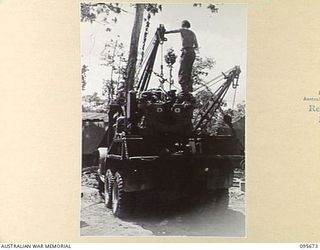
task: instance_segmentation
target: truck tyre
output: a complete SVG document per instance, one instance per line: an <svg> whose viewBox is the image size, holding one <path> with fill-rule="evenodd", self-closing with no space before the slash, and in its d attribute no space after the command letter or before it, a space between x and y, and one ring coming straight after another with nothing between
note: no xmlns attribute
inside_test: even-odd
<svg viewBox="0 0 320 250"><path fill-rule="evenodd" d="M112 210L113 214L117 217L122 218L126 216L130 207L131 203L129 199L129 194L124 191L123 177L122 177L120 173L116 172L114 179L112 191Z"/></svg>
<svg viewBox="0 0 320 250"><path fill-rule="evenodd" d="M99 176L98 177L98 190L100 195L102 195L104 192L104 184L101 180Z"/></svg>
<svg viewBox="0 0 320 250"><path fill-rule="evenodd" d="M107 208L112 208L112 189L114 180L113 177L112 173L110 169L109 168L106 172L104 186L104 190L105 204Z"/></svg>

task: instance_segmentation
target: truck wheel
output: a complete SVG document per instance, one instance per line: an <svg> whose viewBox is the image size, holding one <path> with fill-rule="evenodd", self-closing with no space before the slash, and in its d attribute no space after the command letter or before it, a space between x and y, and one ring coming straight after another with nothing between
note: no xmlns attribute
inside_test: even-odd
<svg viewBox="0 0 320 250"><path fill-rule="evenodd" d="M112 208L112 192L113 182L114 182L112 173L110 169L109 168L106 172L105 178L104 189L105 204L108 208Z"/></svg>
<svg viewBox="0 0 320 250"><path fill-rule="evenodd" d="M100 195L102 195L104 191L104 184L98 176L98 190Z"/></svg>
<svg viewBox="0 0 320 250"><path fill-rule="evenodd" d="M127 215L128 208L130 207L129 194L124 191L123 178L120 173L117 172L115 175L113 184L112 195L112 208L113 214L117 217L121 218Z"/></svg>

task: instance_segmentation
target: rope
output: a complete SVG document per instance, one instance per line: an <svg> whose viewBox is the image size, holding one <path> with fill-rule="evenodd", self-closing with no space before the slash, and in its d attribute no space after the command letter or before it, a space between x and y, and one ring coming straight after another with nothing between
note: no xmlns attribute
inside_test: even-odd
<svg viewBox="0 0 320 250"><path fill-rule="evenodd" d="M195 92L199 90L199 89L206 88L207 90L213 92L209 89L212 87L216 84L222 81L223 80L225 79L223 78L220 79L215 82L211 84L206 86L207 85L203 85L195 90L196 91L192 91Z"/></svg>

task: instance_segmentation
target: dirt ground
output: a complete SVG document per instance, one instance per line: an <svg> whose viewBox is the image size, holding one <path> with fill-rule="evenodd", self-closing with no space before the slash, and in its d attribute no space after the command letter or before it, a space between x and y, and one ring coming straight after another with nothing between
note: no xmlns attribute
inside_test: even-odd
<svg viewBox="0 0 320 250"><path fill-rule="evenodd" d="M82 176L81 221L80 225L82 236L150 236L154 235L159 236L192 236L245 237L245 193L241 191L239 187L234 187L229 190L229 205L227 209L221 209L216 202L207 202L197 203L191 202L187 199L162 200L157 198L158 200L141 198L138 203L139 205L132 213L129 217L123 220L113 216L111 210L105 207L103 199L97 189L96 173L92 173L84 172Z"/></svg>

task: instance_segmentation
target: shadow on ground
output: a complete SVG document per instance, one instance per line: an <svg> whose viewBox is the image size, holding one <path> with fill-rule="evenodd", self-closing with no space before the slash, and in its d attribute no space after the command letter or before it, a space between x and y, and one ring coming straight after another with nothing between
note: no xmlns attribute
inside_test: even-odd
<svg viewBox="0 0 320 250"><path fill-rule="evenodd" d="M171 200L160 198L146 197L142 196L137 198L135 209L129 212L130 215L123 219L124 220L139 225L145 229L152 231L153 235L164 236L215 236L238 237L245 237L245 217L243 213L227 208L215 201L204 201L200 199L192 200L185 198Z"/></svg>
<svg viewBox="0 0 320 250"><path fill-rule="evenodd" d="M114 217L111 210L105 207L103 198L98 192L97 188L96 173L83 174L82 181L81 216L81 235L92 236L150 236L154 235L161 236L203 236L226 237L245 237L245 193L238 188L233 187L229 191L230 202L228 208L223 209L220 204L213 200L208 201L205 197L191 197L178 198L174 196L169 197L166 193L157 195L153 194L143 193L136 197L135 207L126 218L121 219Z"/></svg>

